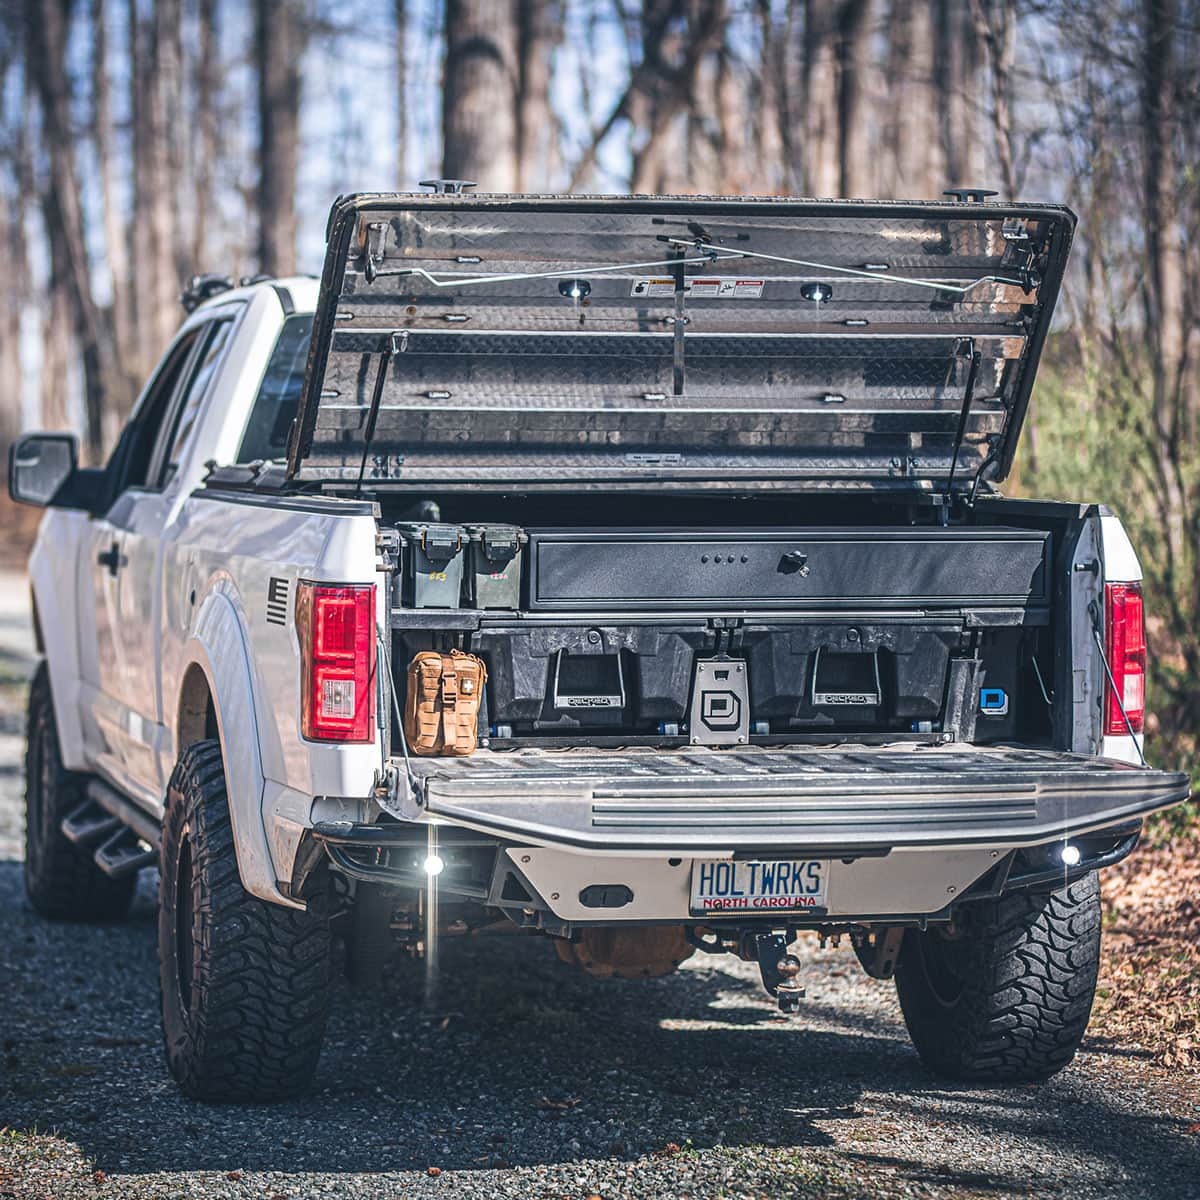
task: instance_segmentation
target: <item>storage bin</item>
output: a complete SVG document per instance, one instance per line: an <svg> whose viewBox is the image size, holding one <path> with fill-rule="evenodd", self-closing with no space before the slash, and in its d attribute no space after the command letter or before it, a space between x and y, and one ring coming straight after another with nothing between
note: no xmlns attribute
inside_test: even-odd
<svg viewBox="0 0 1200 1200"><path fill-rule="evenodd" d="M499 524L481 524L467 526L469 541L467 549L471 596L475 607L481 609L519 609L524 544L528 541L527 535L516 526Z"/></svg>
<svg viewBox="0 0 1200 1200"><path fill-rule="evenodd" d="M402 597L404 604L416 608L457 609L461 604L464 563L463 551L468 543L466 531L459 525L427 522L404 523L397 527L403 541L403 576Z"/></svg>

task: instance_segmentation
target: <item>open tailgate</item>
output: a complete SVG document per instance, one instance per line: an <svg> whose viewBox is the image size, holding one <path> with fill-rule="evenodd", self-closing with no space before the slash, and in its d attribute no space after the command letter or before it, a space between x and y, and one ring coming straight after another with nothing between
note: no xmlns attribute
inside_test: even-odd
<svg viewBox="0 0 1200 1200"><path fill-rule="evenodd" d="M710 851L880 852L901 847L1019 846L1102 828L1184 800L1189 794L1189 777L1066 752L1005 748L785 748L730 750L563 750L480 751L467 758L412 761L428 814L516 841L603 850Z"/></svg>

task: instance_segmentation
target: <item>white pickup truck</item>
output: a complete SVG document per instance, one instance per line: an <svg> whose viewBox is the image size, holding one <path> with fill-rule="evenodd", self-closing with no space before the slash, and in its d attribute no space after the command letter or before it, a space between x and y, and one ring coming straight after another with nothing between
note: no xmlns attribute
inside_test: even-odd
<svg viewBox="0 0 1200 1200"><path fill-rule="evenodd" d="M113 920L126 912L139 868L158 866L163 1020L169 1069L187 1094L213 1100L289 1096L313 1078L330 998L331 930L345 933L352 972L369 979L392 939L418 954L437 937L512 927L550 937L565 961L606 977L663 974L694 952L735 952L760 965L765 988L792 1012L803 994L794 937L846 938L870 975L894 978L917 1051L936 1073L991 1082L1043 1078L1070 1062L1089 1018L1101 932L1097 870L1131 851L1144 815L1187 798L1189 780L1142 761L1145 652L1140 566L1117 518L1102 506L1004 499L994 486L1010 468L1066 261L1075 218L1061 207L961 200L909 203L677 198L471 196L454 194L343 197L332 209L324 276L228 284L206 277L184 297L189 310L105 468L79 468L71 436L28 434L13 447L10 493L48 509L29 563L40 664L29 705L27 886L34 908L51 919ZM472 653L488 668L474 754L418 756L404 742L407 665L420 651Z"/></svg>

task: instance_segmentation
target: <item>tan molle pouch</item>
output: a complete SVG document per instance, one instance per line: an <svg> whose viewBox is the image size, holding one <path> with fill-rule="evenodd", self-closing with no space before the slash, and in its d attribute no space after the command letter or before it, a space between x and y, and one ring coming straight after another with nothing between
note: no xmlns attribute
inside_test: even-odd
<svg viewBox="0 0 1200 1200"><path fill-rule="evenodd" d="M472 754L477 748L479 711L487 674L485 665L478 657L456 650L448 652L427 651L416 654L408 666L404 729L410 752L419 755L463 756Z"/></svg>

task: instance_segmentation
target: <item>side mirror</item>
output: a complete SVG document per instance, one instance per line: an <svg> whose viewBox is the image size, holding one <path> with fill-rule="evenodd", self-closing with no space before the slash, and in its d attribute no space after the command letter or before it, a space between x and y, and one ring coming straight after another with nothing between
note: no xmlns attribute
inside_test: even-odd
<svg viewBox="0 0 1200 1200"><path fill-rule="evenodd" d="M78 468L78 440L73 434L57 433L33 433L18 438L11 447L8 479L10 496L15 501L41 507L77 508L92 511L101 495L104 477L103 470L83 469Z"/></svg>

